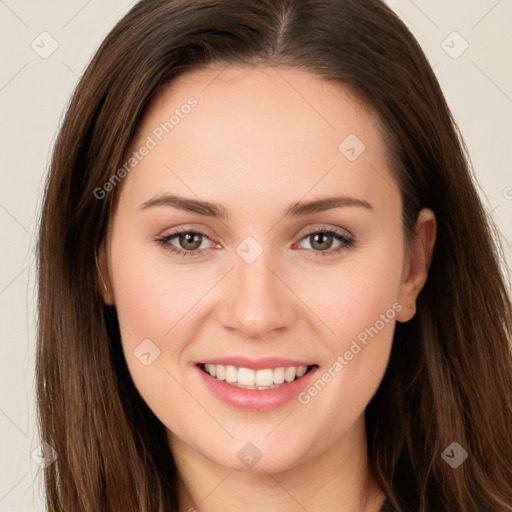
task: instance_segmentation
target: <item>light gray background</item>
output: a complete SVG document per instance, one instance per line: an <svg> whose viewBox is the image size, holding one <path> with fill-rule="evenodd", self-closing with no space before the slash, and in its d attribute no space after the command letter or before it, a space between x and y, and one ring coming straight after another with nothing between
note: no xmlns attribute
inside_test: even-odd
<svg viewBox="0 0 512 512"><path fill-rule="evenodd" d="M126 0L32 0L0 0L0 147L1 151L0 192L1 263L0 268L1 353L0 392L0 512L43 511L40 487L41 468L31 455L39 443L35 426L34 384L35 320L35 256L33 252L38 209L52 146L63 112L78 78L92 54L106 34L133 3ZM509 267L512 262L512 171L512 145L510 123L512 112L512 34L510 27L512 16L512 0L388 0L390 4L412 30L429 58L467 143L486 206L504 235L503 244ZM52 45L58 44L57 49L45 59L39 55L52 50Z"/></svg>

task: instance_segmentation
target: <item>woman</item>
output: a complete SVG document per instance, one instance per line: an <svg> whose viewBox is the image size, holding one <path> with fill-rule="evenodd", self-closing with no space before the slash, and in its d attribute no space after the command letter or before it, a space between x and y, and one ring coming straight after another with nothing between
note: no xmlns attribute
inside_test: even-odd
<svg viewBox="0 0 512 512"><path fill-rule="evenodd" d="M118 23L104 41L77 86L56 143L41 216L39 264L38 402L42 437L59 456L44 472L48 511L324 510L349 511L512 511L512 403L511 308L494 233L472 181L466 150L434 75L413 36L391 10L378 0L226 1L142 0Z"/></svg>

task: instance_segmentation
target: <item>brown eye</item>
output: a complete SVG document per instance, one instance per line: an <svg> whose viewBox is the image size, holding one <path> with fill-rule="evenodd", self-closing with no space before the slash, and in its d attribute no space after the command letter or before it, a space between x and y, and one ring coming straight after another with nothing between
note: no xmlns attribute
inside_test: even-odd
<svg viewBox="0 0 512 512"><path fill-rule="evenodd" d="M193 232L185 232L187 233L182 233L176 237L178 240L180 247L186 250L197 250L200 246L202 241L203 235Z"/></svg>
<svg viewBox="0 0 512 512"><path fill-rule="evenodd" d="M332 229L321 228L311 231L302 237L301 241L308 241L312 251L315 253L315 256L327 256L339 253L345 249L353 248L357 240L351 236L345 233ZM337 240L338 244L333 249L333 243Z"/></svg>
<svg viewBox="0 0 512 512"><path fill-rule="evenodd" d="M322 232L317 234L309 235L309 239L312 247L321 251L325 250L330 249L335 238L331 235Z"/></svg>
<svg viewBox="0 0 512 512"><path fill-rule="evenodd" d="M182 229L155 239L156 242L171 252L181 256L190 257L200 256L209 246L201 247L204 241L208 241L211 242L211 238L206 234L201 232L188 229Z"/></svg>

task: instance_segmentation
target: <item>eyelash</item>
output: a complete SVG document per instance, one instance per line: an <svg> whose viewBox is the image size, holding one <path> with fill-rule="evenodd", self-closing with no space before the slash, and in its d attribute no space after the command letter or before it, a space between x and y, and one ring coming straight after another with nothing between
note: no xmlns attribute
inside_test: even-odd
<svg viewBox="0 0 512 512"><path fill-rule="evenodd" d="M199 235L213 243L213 235L209 232L206 233L186 228L183 228L163 236L155 238L155 242L171 252L184 257L200 257L206 249L194 250L186 250L178 248L168 242L183 233ZM331 228L324 228L323 227L313 229L305 234L300 238L299 242L314 234L322 234L331 235L342 243L336 248L331 250L321 251L313 251L316 257L324 257L333 255L347 249L353 249L356 245L356 240L355 238Z"/></svg>

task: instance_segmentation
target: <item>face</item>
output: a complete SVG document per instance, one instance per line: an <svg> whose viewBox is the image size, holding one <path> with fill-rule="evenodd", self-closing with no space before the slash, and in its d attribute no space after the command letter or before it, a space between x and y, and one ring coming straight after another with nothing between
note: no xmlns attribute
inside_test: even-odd
<svg viewBox="0 0 512 512"><path fill-rule="evenodd" d="M105 301L116 306L121 327L123 349L134 384L150 408L168 429L170 441L223 466L240 471L250 466L249 458L262 457L254 471L284 471L329 449L361 425L364 411L380 383L387 366L396 321L408 321L414 314L414 301L424 281L422 250L407 251L403 233L400 193L389 168L377 118L343 87L296 69L229 69L211 68L184 74L155 97L137 131L130 152L132 168L123 179L109 229L99 255L108 290Z"/></svg>

